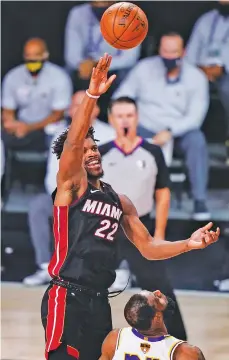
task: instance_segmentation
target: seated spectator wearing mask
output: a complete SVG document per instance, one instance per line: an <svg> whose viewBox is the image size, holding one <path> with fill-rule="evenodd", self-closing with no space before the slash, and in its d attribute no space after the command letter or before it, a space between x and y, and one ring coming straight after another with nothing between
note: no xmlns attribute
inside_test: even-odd
<svg viewBox="0 0 229 360"><path fill-rule="evenodd" d="M26 42L23 53L24 63L9 71L4 78L2 92L2 105L3 111L2 115L3 125L3 139L6 146L16 149L31 150L46 141L47 147L52 137L58 130L58 128L63 126L62 122L65 110L69 107L71 99L72 91L71 81L69 77L62 68L48 61L49 54L45 41L39 38L33 38Z"/></svg>
<svg viewBox="0 0 229 360"><path fill-rule="evenodd" d="M208 12L199 18L194 27L189 41L187 45L187 59L192 63L197 65L203 70L211 84L216 87L222 104L224 108L227 122L226 144L227 146L227 162L229 166L229 1L223 0L224 1L219 1L216 9Z"/></svg>
<svg viewBox="0 0 229 360"><path fill-rule="evenodd" d="M117 98L121 96L127 96L137 99L137 103L139 111L139 135L147 138L153 136L153 142L158 145L162 146L172 138L174 138L174 147L183 153L188 170L192 193L194 200L194 219L199 220L207 220L210 216L206 206L207 194L208 172L208 155L206 141L204 135L200 129L206 115L209 104L209 96L207 79L201 70L186 62L183 58L184 53L183 40L179 34L173 33L169 33L162 36L160 43L159 56L150 57L140 61L136 66L129 74L114 94L113 98Z"/></svg>
<svg viewBox="0 0 229 360"><path fill-rule="evenodd" d="M67 69L71 73L77 72L78 81L74 83L78 86L77 90L83 86L86 88L93 68L103 53L107 52L112 55L112 63L110 69L111 72L115 72L117 76L115 83L116 87L126 74L127 70L131 69L136 63L140 55L140 46L129 50L118 50L108 44L103 37L100 30L100 20L105 10L115 2L111 1L92 1L81 5L74 6L71 10L68 16L65 32L65 61Z"/></svg>
<svg viewBox="0 0 229 360"><path fill-rule="evenodd" d="M117 193L125 193L135 206L142 222L155 239L165 239L165 234L170 203L169 176L168 170L161 150L159 146L149 143L137 135L138 111L134 100L127 97L122 97L112 101L109 107L108 112L109 121L116 131L115 141L110 141L98 148L102 157L104 173L104 180L112 186ZM130 267L130 269L136 277L139 286L151 290L156 289L160 286L166 294L176 300L171 284L167 275L165 263L161 261L150 261L144 258L133 244L122 234L119 235L119 263L126 259ZM186 340L186 334L178 306L173 321L166 323L171 334ZM117 273L117 279L110 290L117 290L124 287L127 281L129 273L122 270ZM154 203L155 198L155 229L153 229L153 222L150 216Z"/></svg>
<svg viewBox="0 0 229 360"><path fill-rule="evenodd" d="M28 220L31 238L35 253L36 262L38 269L35 274L29 276L24 279L23 283L28 286L33 286L45 284L50 280L50 277L47 270L49 262L51 258L51 247L52 235L50 229L50 220L53 210L53 204L51 196L56 187L56 177L58 170L58 161L55 154L52 153L52 149L50 146L47 168L47 172L45 180L45 186L46 192L40 194L34 197L29 206ZM91 119L91 123L94 127L95 131L100 135L100 145L115 138L115 132L112 127L104 123L97 119L100 112L100 107L96 103ZM84 97L86 91L78 91L73 95L71 104L68 113L70 121ZM62 134L63 128L58 134ZM53 139L53 142L56 138L56 135Z"/></svg>

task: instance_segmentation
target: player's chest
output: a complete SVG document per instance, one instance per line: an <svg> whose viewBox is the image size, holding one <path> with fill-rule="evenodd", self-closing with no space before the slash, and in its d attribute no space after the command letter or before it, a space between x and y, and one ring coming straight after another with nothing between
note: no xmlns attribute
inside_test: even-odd
<svg viewBox="0 0 229 360"><path fill-rule="evenodd" d="M80 212L85 215L92 216L96 221L100 221L102 219L107 218L105 219L116 220L118 223L121 219L122 215L122 210L118 202L114 197L113 200L110 196L103 194L100 192L96 190L91 190L91 192L90 196L85 199L81 203L79 209Z"/></svg>

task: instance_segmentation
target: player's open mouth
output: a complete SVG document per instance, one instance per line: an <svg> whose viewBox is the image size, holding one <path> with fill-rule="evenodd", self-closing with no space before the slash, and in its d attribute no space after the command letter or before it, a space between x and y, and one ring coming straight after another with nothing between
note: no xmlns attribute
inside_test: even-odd
<svg viewBox="0 0 229 360"><path fill-rule="evenodd" d="M100 167L101 163L100 160L92 160L87 162L86 161L86 166L91 169L93 168L97 168Z"/></svg>

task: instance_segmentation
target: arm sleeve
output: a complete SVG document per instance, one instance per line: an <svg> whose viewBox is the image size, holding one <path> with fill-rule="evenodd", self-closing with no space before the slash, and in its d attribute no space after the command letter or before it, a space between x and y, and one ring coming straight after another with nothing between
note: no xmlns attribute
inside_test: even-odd
<svg viewBox="0 0 229 360"><path fill-rule="evenodd" d="M122 96L128 96L134 99L138 97L140 79L141 77L141 64L137 64L129 73L118 88L114 93L112 97L115 99Z"/></svg>
<svg viewBox="0 0 229 360"><path fill-rule="evenodd" d="M178 122L176 121L171 125L171 129L174 136L180 136L189 131L200 128L204 120L208 110L210 100L209 99L209 88L207 79L204 74L203 74L198 71L198 76L192 77L194 81L194 85L190 91L188 107L186 111L186 114L182 117L182 121Z"/></svg>
<svg viewBox="0 0 229 360"><path fill-rule="evenodd" d="M111 63L110 70L116 70L128 68L132 68L137 62L140 56L141 46L139 46L132 49L127 50L123 50L120 54L112 57L112 61Z"/></svg>
<svg viewBox="0 0 229 360"><path fill-rule="evenodd" d="M186 49L186 56L189 62L194 64L198 64L200 51L201 51L201 47L203 42L202 37L202 29L204 21L205 20L201 17L196 23L193 28L192 33L188 42Z"/></svg>
<svg viewBox="0 0 229 360"><path fill-rule="evenodd" d="M16 110L17 106L17 105L14 86L15 86L15 82L14 82L11 74L7 74L4 79L3 81L2 88L2 108L10 109L11 110Z"/></svg>
<svg viewBox="0 0 229 360"><path fill-rule="evenodd" d="M170 187L170 183L169 172L168 168L166 165L165 161L161 148L157 146L155 146L153 154L155 158L157 164L158 170L155 188L155 190L164 188L169 187Z"/></svg>
<svg viewBox="0 0 229 360"><path fill-rule="evenodd" d="M51 107L52 105L52 110L64 110L68 108L71 102L72 90L72 84L69 76L63 71L60 75L56 84L54 88L54 92Z"/></svg>
<svg viewBox="0 0 229 360"><path fill-rule="evenodd" d="M83 26L85 19L80 16L80 10L76 7L71 10L68 16L65 31L65 43L64 54L65 62L67 66L70 70L76 70L81 62L83 61L84 57L84 45L82 33Z"/></svg>

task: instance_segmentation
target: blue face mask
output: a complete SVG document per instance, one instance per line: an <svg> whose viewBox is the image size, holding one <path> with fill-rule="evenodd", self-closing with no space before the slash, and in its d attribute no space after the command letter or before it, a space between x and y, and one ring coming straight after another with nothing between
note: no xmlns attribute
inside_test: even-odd
<svg viewBox="0 0 229 360"><path fill-rule="evenodd" d="M162 57L161 58L168 72L180 66L181 62L181 58L180 57L171 59L166 58Z"/></svg>

